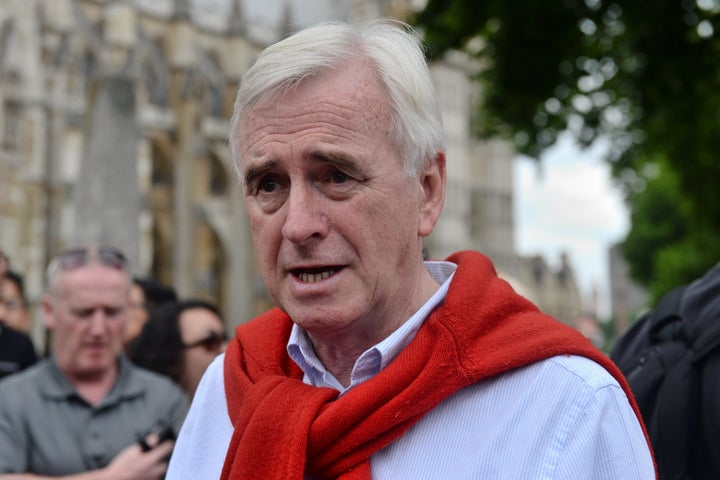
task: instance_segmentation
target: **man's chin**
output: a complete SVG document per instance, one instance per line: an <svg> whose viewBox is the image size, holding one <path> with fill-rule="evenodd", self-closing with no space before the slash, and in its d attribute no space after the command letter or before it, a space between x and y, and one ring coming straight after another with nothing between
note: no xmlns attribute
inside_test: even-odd
<svg viewBox="0 0 720 480"><path fill-rule="evenodd" d="M78 377L86 378L90 379L104 376L115 367L115 362L106 358L99 359L95 358L81 363L75 371L75 375Z"/></svg>

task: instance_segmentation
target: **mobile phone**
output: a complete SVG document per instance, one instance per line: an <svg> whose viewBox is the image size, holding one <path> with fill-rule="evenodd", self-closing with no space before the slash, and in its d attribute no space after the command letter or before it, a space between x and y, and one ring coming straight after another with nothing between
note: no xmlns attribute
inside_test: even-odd
<svg viewBox="0 0 720 480"><path fill-rule="evenodd" d="M165 441L171 440L175 440L176 436L174 431L172 427L161 422L156 424L139 438L138 442L143 452L147 452L153 448L147 444L146 439L148 435L152 434L156 434L158 437L158 445Z"/></svg>

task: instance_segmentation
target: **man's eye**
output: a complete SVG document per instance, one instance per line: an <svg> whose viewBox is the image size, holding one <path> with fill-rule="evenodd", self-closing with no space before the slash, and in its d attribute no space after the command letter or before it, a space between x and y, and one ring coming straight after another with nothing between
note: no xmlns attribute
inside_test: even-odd
<svg viewBox="0 0 720 480"><path fill-rule="evenodd" d="M75 316L82 319L90 318L93 316L94 310L95 309L81 309L79 310L75 310L74 313Z"/></svg>
<svg viewBox="0 0 720 480"><path fill-rule="evenodd" d="M278 186L278 182L272 179L265 179L258 184L258 189L259 191L267 193L271 193L277 190Z"/></svg>
<svg viewBox="0 0 720 480"><path fill-rule="evenodd" d="M105 311L105 315L108 317L116 317L120 315L124 310L122 307L106 307Z"/></svg>
<svg viewBox="0 0 720 480"><path fill-rule="evenodd" d="M346 174L342 172L339 171L335 171L330 177L330 179L332 183L339 184L344 183L348 181L350 177Z"/></svg>

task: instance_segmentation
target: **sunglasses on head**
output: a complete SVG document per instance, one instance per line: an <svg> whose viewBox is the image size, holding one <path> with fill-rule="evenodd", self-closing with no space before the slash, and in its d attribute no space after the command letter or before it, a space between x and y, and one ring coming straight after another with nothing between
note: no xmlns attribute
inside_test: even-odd
<svg viewBox="0 0 720 480"><path fill-rule="evenodd" d="M125 270L127 266L127 260L124 254L119 250L114 247L108 246L100 246L94 247L89 246L65 250L56 256L51 263L58 270L71 270L96 262L108 267L114 268L120 270Z"/></svg>
<svg viewBox="0 0 720 480"><path fill-rule="evenodd" d="M227 337L225 333L211 332L204 338L200 340L187 344L183 344L184 348L187 349L194 348L200 346L204 347L205 350L209 352L219 351L224 343L227 341Z"/></svg>

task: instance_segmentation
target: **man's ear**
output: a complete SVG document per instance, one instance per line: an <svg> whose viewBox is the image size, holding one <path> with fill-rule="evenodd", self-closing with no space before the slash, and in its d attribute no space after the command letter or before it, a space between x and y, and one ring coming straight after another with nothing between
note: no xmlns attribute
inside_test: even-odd
<svg viewBox="0 0 720 480"><path fill-rule="evenodd" d="M55 325L54 308L53 301L49 294L44 294L42 297L41 307L42 306L43 321L45 326L48 330L52 330Z"/></svg>
<svg viewBox="0 0 720 480"><path fill-rule="evenodd" d="M443 207L444 203L446 183L446 160L444 152L438 151L432 161L427 162L420 174L420 185L422 189L422 201L420 210L419 233L420 237L426 237L431 233L438 219Z"/></svg>

